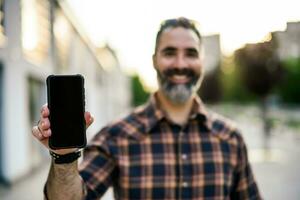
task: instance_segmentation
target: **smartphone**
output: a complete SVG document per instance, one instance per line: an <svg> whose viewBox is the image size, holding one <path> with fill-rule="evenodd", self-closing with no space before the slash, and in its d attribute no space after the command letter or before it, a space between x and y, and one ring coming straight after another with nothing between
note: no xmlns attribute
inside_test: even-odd
<svg viewBox="0 0 300 200"><path fill-rule="evenodd" d="M50 113L49 117L50 123L51 135L49 138L49 147L52 149L79 148L83 148L86 144L86 125L84 116L85 110L85 99L84 78L83 76L78 74L79 75L52 75L48 76L46 81L47 89L47 94L48 106Z"/></svg>

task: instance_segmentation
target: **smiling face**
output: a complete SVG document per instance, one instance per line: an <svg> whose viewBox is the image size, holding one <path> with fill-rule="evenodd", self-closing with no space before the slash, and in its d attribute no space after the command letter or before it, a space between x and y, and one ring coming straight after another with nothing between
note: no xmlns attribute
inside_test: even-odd
<svg viewBox="0 0 300 200"><path fill-rule="evenodd" d="M159 88L159 92L161 92L173 103L178 104L182 104L192 97L192 95L198 90L203 75L202 62L200 52L201 42L193 30L180 27L170 28L164 30L160 37L155 55L153 55L153 63L158 75Z"/></svg>

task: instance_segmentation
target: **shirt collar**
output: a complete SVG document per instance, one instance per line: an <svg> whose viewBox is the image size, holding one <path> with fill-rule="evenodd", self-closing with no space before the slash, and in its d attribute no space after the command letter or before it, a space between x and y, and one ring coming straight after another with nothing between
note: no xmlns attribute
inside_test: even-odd
<svg viewBox="0 0 300 200"><path fill-rule="evenodd" d="M212 129L212 119L204 104L200 98L199 96L195 96L194 101L194 103L191 111L190 118L190 119L194 119L196 118L203 122L203 123L209 131L210 130Z"/></svg>
<svg viewBox="0 0 300 200"><path fill-rule="evenodd" d="M151 95L147 104L146 103L145 113L148 120L147 121L145 125L146 131L146 132L150 132L151 129L160 121L161 121L166 118L166 115L164 111L159 107L158 102L156 98L156 93L155 93Z"/></svg>
<svg viewBox="0 0 300 200"><path fill-rule="evenodd" d="M151 129L160 121L167 119L167 115L165 111L160 108L157 98L157 93L153 93L150 97L145 109L146 115L148 119L145 125L146 131L146 132L150 132ZM196 119L200 121L205 125L208 130L211 130L212 126L212 121L209 114L199 96L194 97L194 101L191 112L189 118L192 119Z"/></svg>

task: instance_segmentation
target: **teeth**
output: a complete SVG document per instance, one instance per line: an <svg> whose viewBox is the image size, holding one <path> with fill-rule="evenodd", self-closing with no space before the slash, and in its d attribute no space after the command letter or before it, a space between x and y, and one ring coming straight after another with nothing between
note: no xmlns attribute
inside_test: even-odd
<svg viewBox="0 0 300 200"><path fill-rule="evenodd" d="M183 82L181 83L188 81L189 79L187 76L183 75L173 75L172 77L171 75L171 80L175 81L176 82Z"/></svg>
<svg viewBox="0 0 300 200"><path fill-rule="evenodd" d="M173 77L171 78L182 80L188 78L184 75L173 75Z"/></svg>

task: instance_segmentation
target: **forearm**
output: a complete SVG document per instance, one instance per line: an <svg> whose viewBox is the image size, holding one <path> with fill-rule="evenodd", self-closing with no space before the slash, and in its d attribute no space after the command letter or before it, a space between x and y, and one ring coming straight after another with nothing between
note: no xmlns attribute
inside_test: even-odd
<svg viewBox="0 0 300 200"><path fill-rule="evenodd" d="M56 200L61 200L59 199L68 200L70 199L75 200L82 200L83 198L83 191L84 191L80 175L79 176L78 170L77 161L74 162L69 164L53 164L53 162L52 162L46 185L47 196L49 200L55 199Z"/></svg>

